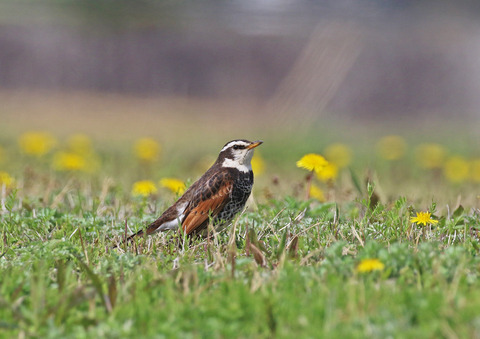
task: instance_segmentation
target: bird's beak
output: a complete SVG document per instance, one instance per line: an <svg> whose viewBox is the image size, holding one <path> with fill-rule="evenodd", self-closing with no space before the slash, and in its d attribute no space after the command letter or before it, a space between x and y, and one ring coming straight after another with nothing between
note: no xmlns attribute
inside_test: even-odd
<svg viewBox="0 0 480 339"><path fill-rule="evenodd" d="M260 140L259 140L252 142L248 147L247 145L247 149L252 149L262 144L264 142Z"/></svg>

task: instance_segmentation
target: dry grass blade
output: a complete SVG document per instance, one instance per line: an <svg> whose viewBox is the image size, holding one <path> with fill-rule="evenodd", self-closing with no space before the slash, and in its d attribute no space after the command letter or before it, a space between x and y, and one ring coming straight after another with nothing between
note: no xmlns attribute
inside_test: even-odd
<svg viewBox="0 0 480 339"><path fill-rule="evenodd" d="M262 267L266 267L266 259L265 255L261 252L259 248L258 248L252 243L250 243L249 248L254 257L255 260L258 265Z"/></svg>
<svg viewBox="0 0 480 339"><path fill-rule="evenodd" d="M72 177L63 188L60 192L54 199L50 207L50 208L54 209L58 207L58 205L62 200L70 189L72 185L73 179Z"/></svg>
<svg viewBox="0 0 480 339"><path fill-rule="evenodd" d="M236 258L237 250L235 241L236 237L236 234L237 222L234 222L233 225L229 241L227 246L228 250L228 260L230 261L231 265L231 277L234 278L235 276L235 270Z"/></svg>
<svg viewBox="0 0 480 339"><path fill-rule="evenodd" d="M108 295L110 303L112 308L115 307L117 296L117 287L115 275L112 272L111 274L108 281Z"/></svg>
<svg viewBox="0 0 480 339"><path fill-rule="evenodd" d="M299 236L294 236L290 242L288 248L288 254L290 258L295 258L297 257L298 247Z"/></svg>
<svg viewBox="0 0 480 339"><path fill-rule="evenodd" d="M86 260L88 266L89 264L89 260L88 255L84 242L81 231L82 230L78 229L79 236L81 244L82 249L84 253Z"/></svg>
<svg viewBox="0 0 480 339"><path fill-rule="evenodd" d="M274 227L273 226L273 222L278 219L281 214L286 210L286 208L282 208L274 217L268 224L267 226L271 229L272 233L276 238L278 241L280 240L276 233L276 231ZM265 234L265 232L264 232L258 236L258 239L261 239Z"/></svg>
<svg viewBox="0 0 480 339"><path fill-rule="evenodd" d="M361 238L353 225L351 227L352 232L357 239L360 243L362 247L364 247L364 243L362 239Z"/></svg>

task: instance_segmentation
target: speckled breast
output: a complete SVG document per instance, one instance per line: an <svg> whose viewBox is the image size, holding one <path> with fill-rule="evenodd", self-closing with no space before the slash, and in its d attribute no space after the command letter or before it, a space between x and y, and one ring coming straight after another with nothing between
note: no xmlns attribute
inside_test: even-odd
<svg viewBox="0 0 480 339"><path fill-rule="evenodd" d="M235 181L234 186L232 192L231 199L225 206L214 221L214 224L222 224L229 221L239 212L243 209L251 193L253 185L253 172L249 171L251 172L245 173L241 173Z"/></svg>

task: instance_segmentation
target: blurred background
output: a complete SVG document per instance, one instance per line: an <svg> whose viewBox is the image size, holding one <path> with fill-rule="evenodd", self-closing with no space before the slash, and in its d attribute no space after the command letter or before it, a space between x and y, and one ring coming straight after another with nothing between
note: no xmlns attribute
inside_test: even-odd
<svg viewBox="0 0 480 339"><path fill-rule="evenodd" d="M152 137L163 145L163 158L179 164L201 153L215 154L224 143L235 138L264 139L263 156L275 167L287 161L290 167L303 153L322 152L328 144L339 142L353 146L356 159L364 159L371 168L374 161L364 156L376 153L374 143L383 136L400 135L410 145L421 142L448 143L449 152L472 158L480 156L474 145L479 143L478 127L480 96L480 4L475 1L324 0L320 1L285 0L177 1L111 1L105 0L55 1L1 0L0 6L0 140L4 145L26 131L47 131L61 138L76 133L86 133L104 147L120 142L130 143L139 137Z"/></svg>
<svg viewBox="0 0 480 339"><path fill-rule="evenodd" d="M257 0L207 1L200 4L193 1L54 1L2 0L0 4L0 88L4 94L2 101L23 100L20 96L41 92L43 98L48 91L53 100L64 98L72 100L71 93L80 93L98 98L114 94L122 97L155 98L154 104L178 104L179 100L216 104L224 118L239 114L236 109L288 118L317 120L327 115L347 117L359 120L417 116L478 117L480 81L480 6L477 2L431 1L365 1L335 0L313 1ZM141 100L134 105L150 102Z"/></svg>

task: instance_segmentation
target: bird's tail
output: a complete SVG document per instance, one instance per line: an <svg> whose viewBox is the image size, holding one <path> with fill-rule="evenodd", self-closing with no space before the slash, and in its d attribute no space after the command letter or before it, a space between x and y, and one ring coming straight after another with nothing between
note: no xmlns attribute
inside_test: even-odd
<svg viewBox="0 0 480 339"><path fill-rule="evenodd" d="M141 229L137 232L129 236L125 236L122 242L121 241L121 245L125 245L133 241L133 239L137 237L141 237L145 235L150 235L158 231L159 227L162 223L162 222L160 218L149 224L145 229Z"/></svg>
<svg viewBox="0 0 480 339"><path fill-rule="evenodd" d="M144 232L144 230L142 229L137 232L127 237L128 236L123 237L123 240L122 240L114 246L112 247L114 248L118 248L132 242L135 237L139 236L143 236Z"/></svg>
<svg viewBox="0 0 480 339"><path fill-rule="evenodd" d="M139 237L143 236L144 232L144 230L142 229L137 232L127 237L124 241L124 243L127 243L131 241L136 237Z"/></svg>
<svg viewBox="0 0 480 339"><path fill-rule="evenodd" d="M144 236L144 234L149 235L155 232L158 227L157 223L155 222L153 222L144 229L141 229L137 232L129 236L124 238L123 242L122 240L122 245L125 244L127 244L133 241L134 238Z"/></svg>

